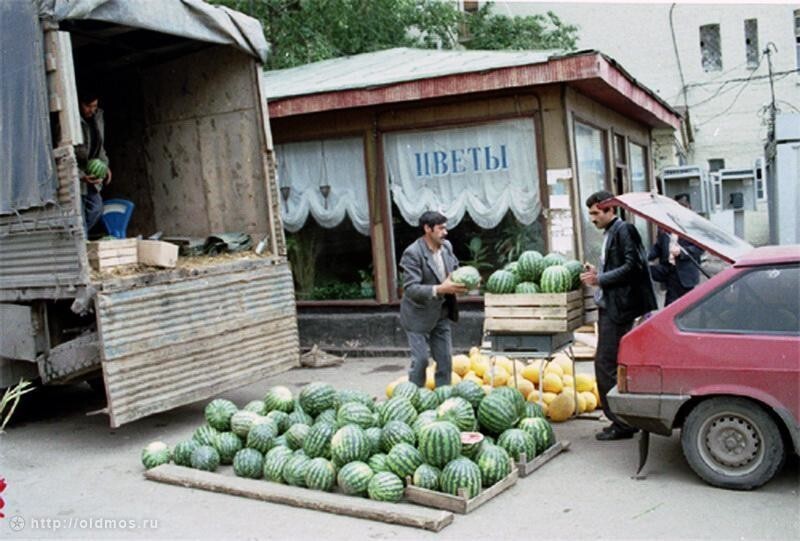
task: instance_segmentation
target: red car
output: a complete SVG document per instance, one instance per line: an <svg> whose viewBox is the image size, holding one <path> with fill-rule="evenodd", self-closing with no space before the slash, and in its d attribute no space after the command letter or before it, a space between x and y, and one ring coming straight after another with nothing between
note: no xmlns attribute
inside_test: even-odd
<svg viewBox="0 0 800 541"><path fill-rule="evenodd" d="M753 489L769 481L781 467L788 453L800 453L800 246L771 246L755 249L669 199L651 194L626 194L615 198L613 202L691 241L733 264L641 323L623 338L619 352L618 385L608 395L609 408L627 422L643 430L644 462L648 433L668 435L680 427L682 448L689 466L705 481L716 486L737 489Z"/></svg>

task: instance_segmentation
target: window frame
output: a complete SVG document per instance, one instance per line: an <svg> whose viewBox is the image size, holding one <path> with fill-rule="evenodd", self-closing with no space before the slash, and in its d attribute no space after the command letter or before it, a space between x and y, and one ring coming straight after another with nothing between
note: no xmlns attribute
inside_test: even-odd
<svg viewBox="0 0 800 541"><path fill-rule="evenodd" d="M703 24L699 28L699 40L701 67L705 73L719 72L723 70L722 38L721 33L721 25L718 23ZM713 56L715 51L708 42L713 38L716 38L716 58Z"/></svg>
<svg viewBox="0 0 800 541"><path fill-rule="evenodd" d="M758 19L754 18L744 20L745 55L748 69L754 69L758 67L760 54L758 35Z"/></svg>

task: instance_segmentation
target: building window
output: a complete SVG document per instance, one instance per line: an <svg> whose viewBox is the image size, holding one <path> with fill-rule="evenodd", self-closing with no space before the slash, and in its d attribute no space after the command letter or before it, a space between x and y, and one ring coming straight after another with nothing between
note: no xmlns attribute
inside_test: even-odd
<svg viewBox="0 0 800 541"><path fill-rule="evenodd" d="M722 57L720 35L720 24L710 24L701 26L699 30L702 67L705 72L718 71L722 71Z"/></svg>
<svg viewBox="0 0 800 541"><path fill-rule="evenodd" d="M708 159L709 172L713 173L725 168L725 159Z"/></svg>
<svg viewBox="0 0 800 541"><path fill-rule="evenodd" d="M607 162L606 133L591 126L576 121L574 127L575 147L577 166L577 172L580 200L582 204L592 193L606 189L607 185ZM581 204L581 211L583 234L583 248L584 260L597 265L603 240L601 231L596 229L589 219L587 209Z"/></svg>
<svg viewBox="0 0 800 541"><path fill-rule="evenodd" d="M757 19L747 19L744 23L746 54L747 66L752 69L756 68L759 63L758 29Z"/></svg>
<svg viewBox="0 0 800 541"><path fill-rule="evenodd" d="M800 9L794 11L794 25L795 29L796 51L796 65L797 69L800 69Z"/></svg>
<svg viewBox="0 0 800 541"><path fill-rule="evenodd" d="M763 159L759 158L756 162L755 167L756 189L757 201L764 201L767 199L766 192L766 185L765 178L764 163Z"/></svg>

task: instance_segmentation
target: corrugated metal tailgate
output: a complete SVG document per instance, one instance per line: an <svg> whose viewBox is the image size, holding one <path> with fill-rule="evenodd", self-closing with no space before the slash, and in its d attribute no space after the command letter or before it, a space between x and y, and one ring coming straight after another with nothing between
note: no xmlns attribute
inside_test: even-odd
<svg viewBox="0 0 800 541"><path fill-rule="evenodd" d="M98 325L103 347L102 356L111 426L115 427L145 416L203 399L289 369L299 364L299 344L292 277L287 262L276 265L266 263L231 271L186 278L176 282L97 294Z"/></svg>

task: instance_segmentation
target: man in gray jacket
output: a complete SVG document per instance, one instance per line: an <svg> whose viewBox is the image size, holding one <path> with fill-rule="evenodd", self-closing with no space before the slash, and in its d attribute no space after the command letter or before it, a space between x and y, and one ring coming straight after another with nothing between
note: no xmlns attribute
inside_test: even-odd
<svg viewBox="0 0 800 541"><path fill-rule="evenodd" d="M94 90L82 89L79 99L79 105L83 138L83 144L76 146L75 151L79 169L85 224L87 234L99 221L103 212L103 201L100 191L104 183L107 185L111 182L112 174L109 168L105 179L96 178L86 172L87 163L93 159L99 159L109 166L109 161L104 146L104 121L103 110L98 107L99 96Z"/></svg>
<svg viewBox="0 0 800 541"><path fill-rule="evenodd" d="M466 287L452 282L449 275L458 267L458 261L453 252L451 244L447 239L446 217L439 212L429 211L421 215L420 222L423 236L407 247L402 256L400 266L404 275L403 284L404 292L401 304L400 315L401 324L407 334L412 358L408 379L420 387L424 387L429 356L433 357L436 362L435 382L437 387L451 384L451 321L456 322L458 318L456 295L466 292Z"/></svg>

